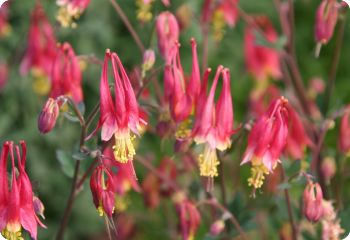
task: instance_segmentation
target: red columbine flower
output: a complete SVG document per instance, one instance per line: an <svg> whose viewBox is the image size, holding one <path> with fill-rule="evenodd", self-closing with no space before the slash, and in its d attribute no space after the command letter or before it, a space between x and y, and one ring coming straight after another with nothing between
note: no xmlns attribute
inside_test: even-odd
<svg viewBox="0 0 350 240"><path fill-rule="evenodd" d="M289 105L287 105L289 122L289 127L286 148L287 153L294 159L302 159L304 156L304 154L306 146L310 146L312 143L305 131L305 129L301 120L299 116L295 110Z"/></svg>
<svg viewBox="0 0 350 240"><path fill-rule="evenodd" d="M181 63L178 43L175 44L173 50L166 67L166 77L165 81L167 81L164 85L171 88L170 91L168 90L170 105L171 115L173 119L176 123L182 122L188 118L192 111L200 92L200 75L197 56L196 43L194 39L191 40L192 46L192 70L190 78L188 82L187 82Z"/></svg>
<svg viewBox="0 0 350 240"><path fill-rule="evenodd" d="M103 216L105 213L109 217L111 217L114 211L115 205L115 195L116 183L114 181L111 170L103 164L99 164L94 170L91 176L90 181L90 187L93 197L93 201L98 211L100 216Z"/></svg>
<svg viewBox="0 0 350 240"><path fill-rule="evenodd" d="M322 204L323 198L323 194L320 186L318 183L314 183L310 181L309 181L304 191L303 196L303 212L305 216L309 221L313 222L317 222L323 215L323 208Z"/></svg>
<svg viewBox="0 0 350 240"><path fill-rule="evenodd" d="M133 157L136 153L132 142L134 137L133 134L138 135L141 124L146 124L143 119L140 118L137 101L129 79L121 62L117 54L107 50L105 56L101 77L100 88L100 109L101 115L99 121L98 128L102 127L101 137L103 141L109 141L114 135L114 144L113 148L115 159L122 163L126 163L130 160L133 160ZM114 79L114 83L115 101L112 100L108 80L108 65L109 61L111 59Z"/></svg>
<svg viewBox="0 0 350 240"><path fill-rule="evenodd" d="M179 26L177 21L174 15L167 11L162 13L157 17L156 24L156 26L158 45L159 50L161 54L164 59L168 59L168 55L176 42L178 42L179 38Z"/></svg>
<svg viewBox="0 0 350 240"><path fill-rule="evenodd" d="M256 189L261 187L266 174L270 174L276 166L279 160L281 154L286 144L288 132L288 110L286 106L289 102L283 96L271 103L270 107L268 109L257 121L254 125L248 137L248 145L243 158L241 165L252 161L252 170L251 168L252 177L248 179L248 184Z"/></svg>
<svg viewBox="0 0 350 240"><path fill-rule="evenodd" d="M216 149L223 151L231 146L231 142L230 137L233 133L233 118L234 120L230 83L230 74L228 69L221 66L219 66L216 73L215 77L208 96L206 96L207 84L208 79L206 75L202 84L201 94L198 100L196 111L194 127L192 133L197 144L205 143L204 153L199 156L200 175L202 176L209 177L212 185L213 176L214 177L218 175L217 166L219 163L216 153ZM223 79L222 89L216 105L214 103L215 91L218 83L219 77L222 73Z"/></svg>
<svg viewBox="0 0 350 240"><path fill-rule="evenodd" d="M340 125L340 129L338 139L338 149L344 154L349 155L350 153L350 106L349 104L346 108L345 112L342 117L341 120Z"/></svg>
<svg viewBox="0 0 350 240"><path fill-rule="evenodd" d="M271 77L278 80L281 76L280 58L277 50L264 46L258 45L256 42L256 35L257 31L255 28L255 24L260 27L263 31L264 37L267 41L271 43L275 43L278 37L276 32L274 29L272 24L266 16L260 16L256 17L253 24L248 25L245 31L245 57L247 69L250 74L252 74L255 79L261 81L266 80Z"/></svg>
<svg viewBox="0 0 350 240"><path fill-rule="evenodd" d="M59 105L56 99L50 98L49 97L43 108L39 116L38 123L38 127L40 132L44 134L49 132L52 130L56 123L59 113Z"/></svg>
<svg viewBox="0 0 350 240"><path fill-rule="evenodd" d="M82 79L82 76L78 58L77 58L73 49L69 43L66 42L58 46L57 55L54 62L51 74L52 86L51 85L50 97L55 98L63 95L70 96L77 103L83 102L83 95L81 83Z"/></svg>
<svg viewBox="0 0 350 240"><path fill-rule="evenodd" d="M49 77L51 73L54 60L56 56L56 41L54 33L52 28L40 4L36 4L35 8L31 14L31 19L29 32L28 37L28 42L26 51L20 67L20 71L22 75L27 74L30 69L32 74L35 78L35 81L33 86L35 91L43 95L47 94L50 85L49 82Z"/></svg>
<svg viewBox="0 0 350 240"><path fill-rule="evenodd" d="M1 184L0 193L0 230L2 231L2 235L7 239L22 239L21 234L21 230L22 226L29 233L32 239L37 239L37 226L38 222L42 227L45 227L39 220L35 213L33 199L33 193L31 183L27 174L25 171L26 155L26 145L24 141L20 142L22 150L22 155L20 152L19 146L14 146L12 142L7 141L3 145L0 162L0 186ZM12 167L11 176L11 184L8 183L7 167L7 159L10 152L10 155ZM16 154L17 158L17 168L19 172L18 176L16 173L16 168L14 156Z"/></svg>
<svg viewBox="0 0 350 240"><path fill-rule="evenodd" d="M214 38L218 41L219 41L223 38L224 34L224 28L226 23L229 27L234 27L238 19L239 15L237 5L239 0L221 0L216 7L213 12L212 21L212 26L214 34Z"/></svg>
<svg viewBox="0 0 350 240"><path fill-rule="evenodd" d="M194 236L200 224L201 216L194 203L193 203L186 198L183 193L178 192L173 196L173 200L175 204L176 211L178 215L179 219L179 226L183 240L189 240L194 239Z"/></svg>
<svg viewBox="0 0 350 240"><path fill-rule="evenodd" d="M79 18L82 13L83 13L90 3L90 0L57 0L57 5L60 7L56 18L59 23L64 27L75 27L76 25L74 21Z"/></svg>
<svg viewBox="0 0 350 240"><path fill-rule="evenodd" d="M337 20L338 16L338 12L340 5L336 0L323 0L319 6L316 13L315 28L314 33L316 42L320 44L327 44L331 37L332 37Z"/></svg>

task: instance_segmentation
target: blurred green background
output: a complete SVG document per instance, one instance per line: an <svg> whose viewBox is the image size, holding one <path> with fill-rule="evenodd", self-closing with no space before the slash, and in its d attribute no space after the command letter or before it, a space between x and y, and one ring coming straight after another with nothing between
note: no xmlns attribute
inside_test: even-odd
<svg viewBox="0 0 350 240"><path fill-rule="evenodd" d="M35 4L33 0L11 0L9 20L12 30L9 36L0 40L0 59L8 62L10 70L8 82L0 94L0 142L7 140L26 140L28 147L28 162L27 169L34 186L35 191L44 203L47 229L40 229L38 239L52 239L58 228L70 189L70 183L75 159L69 157L79 143L80 129L78 123L70 122L61 115L55 129L47 135L41 135L37 129L37 118L46 99L33 92L31 76L23 77L19 75L19 64L26 48L30 14ZM93 0L85 12L80 18L76 29L63 29L54 21L58 9L55 2L42 0L42 4L60 42L69 41L77 55L94 55L102 60L106 47L117 52L127 69L131 69L142 62L142 56L120 18L107 0ZM239 167L246 140L245 136L243 141L239 141L224 160L225 168L224 174L226 183L228 204L246 231L251 233L254 239L278 239L278 232L282 225L288 221L287 211L281 191L273 196L269 194L258 194L256 199L249 198L250 190L246 183L249 173L249 166ZM246 118L249 94L254 82L245 71L243 44L244 21L240 19L234 29L226 28L226 34L221 42L215 43L210 37L209 48L209 66L215 69L217 65L221 64L231 69L232 89L236 127ZM314 58L315 43L313 34L315 10L320 1L310 0L296 0L295 4L296 28L296 50L300 68L306 85L311 78L316 77L327 79L334 49L334 38L322 50L319 59ZM176 230L177 219L170 200L165 200L156 210L149 210L144 206L142 194L136 193L128 193L129 205L126 212L136 224L136 233L133 239L171 239L172 231ZM104 221L98 215L93 203L87 182L76 200L66 233L66 239L103 239ZM190 26L181 33L181 59L186 73L190 72L191 64L190 38L195 36L199 47L199 59L201 59L202 37L199 22L202 1L198 0L187 1L173 0L168 10L175 11L183 4L187 4L193 13ZM349 67L350 57L350 26L347 20L344 40L334 93L331 102L331 112L350 101ZM154 20L143 25L136 20L136 8L134 0L118 1L140 36L147 48L157 49L154 27ZM88 114L99 99L99 78L101 69L99 65L88 64L83 74L84 102ZM137 154L153 156L156 165L163 155L173 156L172 140L161 143L157 136L147 133L141 138ZM266 15L272 20L277 31L281 33L277 13L272 0L241 0L239 6L249 14ZM203 211L202 223L195 239L215 239L207 234L211 222L210 213ZM194 173L190 183L188 178L182 179L182 185L191 187L194 199L203 194L198 174ZM350 231L349 208L350 193L347 189L344 194L344 208L340 213L343 228ZM335 128L328 133L326 150L335 156L337 132L337 123ZM306 182L296 182L291 188L294 206L298 206L301 193ZM135 166L140 184L147 172L142 166L136 163ZM55 156L58 149L67 153L67 161L60 163ZM152 10L155 15L167 9L156 0ZM298 163L287 162L285 167L291 174L299 168ZM158 116L151 111L150 122L154 127ZM294 208L297 220L301 218L300 209ZM230 225L230 236L237 236L235 229ZM158 53L156 67L163 63ZM87 165L93 159L85 159L82 165ZM318 239L317 237L304 235L305 239ZM219 187L214 192L220 198ZM322 106L322 100L320 96L317 103ZM175 156L176 161L181 161L181 156ZM283 83L277 82L279 86L283 89ZM260 228L264 229L264 235L261 235ZM162 74L158 78L162 83Z"/></svg>

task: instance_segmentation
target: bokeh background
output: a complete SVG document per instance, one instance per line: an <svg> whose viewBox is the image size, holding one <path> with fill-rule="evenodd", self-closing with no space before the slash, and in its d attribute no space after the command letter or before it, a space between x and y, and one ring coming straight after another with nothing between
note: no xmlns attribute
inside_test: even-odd
<svg viewBox="0 0 350 240"><path fill-rule="evenodd" d="M70 189L70 184L75 160L70 156L77 149L80 133L79 123L69 121L61 115L54 130L46 135L41 135L37 128L37 119L47 96L40 96L33 91L33 80L30 75L22 77L19 73L19 65L25 51L30 20L30 14L35 4L33 0L11 0L9 19L11 30L10 34L0 40L0 60L8 63L9 75L7 83L0 93L0 142L7 140L26 140L28 147L28 163L27 168L36 193L44 203L47 229L39 229L39 239L52 239L58 228ZM117 52L127 69L131 70L142 62L142 56L131 36L118 15L107 0L91 0L91 4L77 22L77 28L62 29L55 20L58 8L54 1L42 0L42 4L60 42L69 41L78 56L94 54L97 58L102 59L107 48ZM246 143L246 135L241 141L237 141L224 161L225 167L223 174L227 190L227 199L229 208L237 217L244 229L257 239L279 239L279 231L288 221L287 211L282 192L258 194L256 200L250 197L251 190L246 183L249 173L249 166L239 166ZM232 91L236 126L246 120L249 94L254 82L245 69L243 46L243 35L246 24L241 18L234 28L225 28L225 37L219 42L215 42L211 36L209 42L209 58L208 65L214 69L220 64L231 69ZM295 4L295 37L297 57L306 87L311 78L316 77L327 79L335 45L334 38L322 49L320 57L315 60L314 21L316 8L320 1L316 0L297 0ZM124 214L116 214L116 224L124 229L128 228L126 221L132 223L134 234L129 239L176 239L180 237L176 233L177 217L170 199L164 199L157 209L149 209L145 207L142 194L130 191L127 198L128 207ZM92 198L87 181L76 200L66 234L66 239L102 239L106 238L103 218L99 217L92 202ZM184 1L173 0L169 8L164 7L159 1L155 1L152 11L155 16L165 10L175 12L184 5L189 8L191 14L188 27L181 32L181 58L186 73L191 69L190 37L194 37L197 41L199 49L199 59L201 59L203 39L199 20L203 2L199 0ZM347 21L334 93L331 100L331 112L350 102L349 66L350 60L350 25ZM151 156L152 164L157 165L164 155L172 157L177 161L181 161L182 156L173 153L173 140L162 141L153 134L147 133L140 139L137 155ZM155 49L157 56L156 66L162 65L162 61L157 51L157 44L153 21L143 24L137 21L135 0L118 1L147 48ZM99 99L99 78L101 70L99 65L87 63L83 73L84 104L88 114ZM272 0L241 0L239 6L248 14L266 15L271 19L278 33L281 34L278 16ZM339 212L343 229L350 230L350 200L349 181L345 180L343 195L343 208ZM192 196L196 198L203 193L198 173L195 168L192 177L180 177L179 182L184 186L188 186ZM208 232L211 222L211 213L204 208L202 212L202 222L195 239L222 239L209 236ZM338 120L335 126L327 135L325 150L329 156L338 157L336 152L338 129ZM299 200L306 181L300 180L290 186L294 206L299 206ZM300 168L300 162L285 161L286 174L292 174ZM136 163L135 167L139 182L143 181L147 171L144 167ZM157 113L150 111L150 125L156 126ZM233 226L229 226L229 235L234 237L238 234ZM303 239L319 239L314 235L306 232ZM295 215L298 220L302 218L301 209L295 208ZM322 95L317 98L317 104L322 108L323 101ZM82 165L86 167L93 159L85 159ZM277 80L274 84L284 89L283 83ZM154 98L154 89L150 86L151 98ZM213 192L220 198L219 187ZM162 85L162 74L158 74L158 80ZM319 232L321 226L313 225L314 229ZM92 140L91 145L97 144L97 140ZM308 154L306 161L311 161Z"/></svg>

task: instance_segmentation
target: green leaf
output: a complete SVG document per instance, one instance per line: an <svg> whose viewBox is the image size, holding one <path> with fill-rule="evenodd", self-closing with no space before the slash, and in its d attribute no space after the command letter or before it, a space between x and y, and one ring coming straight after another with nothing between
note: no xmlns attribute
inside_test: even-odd
<svg viewBox="0 0 350 240"><path fill-rule="evenodd" d="M78 152L73 153L72 158L78 161L80 161L85 160L88 156L85 154L81 152L77 151Z"/></svg>
<svg viewBox="0 0 350 240"><path fill-rule="evenodd" d="M61 166L61 168L64 174L70 178L72 178L74 173L74 166L75 162L70 155L66 152L62 150L56 150L56 157L58 160Z"/></svg>

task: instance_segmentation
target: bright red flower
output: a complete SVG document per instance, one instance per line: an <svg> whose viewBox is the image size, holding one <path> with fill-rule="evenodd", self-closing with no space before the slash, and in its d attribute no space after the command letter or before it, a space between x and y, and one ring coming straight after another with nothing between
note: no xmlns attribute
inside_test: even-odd
<svg viewBox="0 0 350 240"><path fill-rule="evenodd" d="M338 148L343 154L347 154L347 156L350 152L350 106L349 104L346 108L345 112L342 117L341 120L340 125L340 129L338 139Z"/></svg>
<svg viewBox="0 0 350 240"><path fill-rule="evenodd" d="M29 233L32 239L37 239L37 224L45 227L40 221L35 213L33 199L33 193L31 183L27 174L25 171L26 155L26 145L24 141L20 142L22 150L22 154L20 151L19 146L14 146L13 142L6 141L3 145L0 162L0 183L1 187L0 194L0 230L2 231L2 235L7 239L17 239L21 238L21 230L22 226ZM11 183L8 182L7 167L7 159L10 152L10 155L12 167L11 176ZM15 153L17 157L17 169L20 171L18 175L16 174Z"/></svg>
<svg viewBox="0 0 350 240"><path fill-rule="evenodd" d="M29 70L32 70L34 77L39 78L47 78L51 75L52 67L53 63L56 56L56 39L52 27L49 22L47 18L43 9L40 4L36 4L35 8L31 14L30 27L29 31L28 38L27 48L23 59L21 63L20 69L21 75L27 74Z"/></svg>
<svg viewBox="0 0 350 240"><path fill-rule="evenodd" d="M113 147L114 155L116 160L122 163L126 163L130 160L133 160L133 157L136 153L132 142L134 137L133 134L138 135L142 123L144 125L146 124L144 120L140 118L137 101L129 79L123 66L117 54L107 50L105 56L101 77L100 88L100 109L101 115L99 121L98 128L102 127L101 137L103 141L109 141L114 136L115 144ZM112 63L114 82L115 99L113 102L108 81L108 65L110 59Z"/></svg>
<svg viewBox="0 0 350 240"><path fill-rule="evenodd" d="M317 222L323 215L323 208L322 204L323 198L323 194L320 186L318 183L314 183L310 181L305 188L303 195L303 212L305 216L309 221L313 222Z"/></svg>
<svg viewBox="0 0 350 240"><path fill-rule="evenodd" d="M54 62L51 74L52 86L51 85L50 96L52 98L56 98L63 95L70 96L77 103L81 103L83 100L83 93L81 84L82 76L80 67L78 59L73 49L69 43L66 42L58 47L57 55Z"/></svg>
<svg viewBox="0 0 350 240"><path fill-rule="evenodd" d="M163 12L157 17L156 22L156 28L158 44L158 47L161 54L164 59L168 59L169 56L168 56L175 43L179 41L179 26L175 16L171 13L167 11Z"/></svg>
<svg viewBox="0 0 350 240"><path fill-rule="evenodd" d="M60 8L58 12L58 14L56 18L60 23L63 27L68 27L70 26L75 27L76 25L74 21L79 18L82 13L83 13L90 3L90 0L57 0L57 4Z"/></svg>
<svg viewBox="0 0 350 240"><path fill-rule="evenodd" d="M338 11L340 7L340 4L335 0L323 0L319 6L316 13L315 28L315 39L317 43L323 44L327 44L330 39L333 35L334 30L337 22L338 15Z"/></svg>
<svg viewBox="0 0 350 240"><path fill-rule="evenodd" d="M216 149L223 151L231 146L230 136L234 133L233 128L233 123L234 119L230 83L230 74L228 69L220 66L218 68L208 96L206 96L208 73L206 75L203 82L200 96L198 100L196 111L194 127L192 131L192 134L197 144L205 143L204 153L199 156L200 175L211 178L210 181L212 181L212 178L218 175L217 166L219 163L216 153ZM214 103L215 92L221 73L223 77L222 89L216 105Z"/></svg>
<svg viewBox="0 0 350 240"><path fill-rule="evenodd" d="M108 166L115 171L112 171L111 176L112 174L113 181L119 184L115 184L115 191L118 195L122 196L132 188L136 191L138 192L141 190L136 177L132 161L129 161L125 164L115 160L114 156L113 151L110 147L106 147L103 152L103 156L104 156L103 160L104 164Z"/></svg>
<svg viewBox="0 0 350 240"><path fill-rule="evenodd" d="M248 145L242 160L241 165L252 161L252 177L248 179L248 183L256 189L261 187L266 174L269 174L276 166L287 141L288 131L288 110L286 106L289 102L283 97L280 98L272 102L267 110L257 121L254 125L248 137Z"/></svg>
<svg viewBox="0 0 350 240"><path fill-rule="evenodd" d="M264 36L268 42L273 43L277 42L278 36L274 29L272 24L266 16L260 16L256 17L253 24L248 25L245 31L245 47L244 45L246 65L248 72L257 80L261 81L266 80L270 77L275 79L279 79L282 75L281 73L280 58L278 51L269 47L260 45L257 44L255 24L258 25L263 32Z"/></svg>
<svg viewBox="0 0 350 240"><path fill-rule="evenodd" d="M98 210L100 216L103 216L105 214L110 217L111 217L114 211L115 207L115 193L116 185L119 184L114 181L111 170L103 164L99 164L94 170L91 176L90 181L90 187L93 197L93 201L97 210Z"/></svg>
<svg viewBox="0 0 350 240"><path fill-rule="evenodd" d="M174 195L175 208L179 218L179 226L183 240L189 240L194 239L194 236L200 224L201 218L200 214L195 205L195 204L188 200L180 193L176 193L175 197Z"/></svg>

